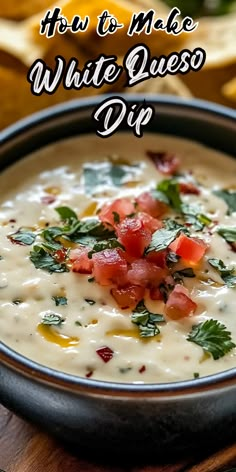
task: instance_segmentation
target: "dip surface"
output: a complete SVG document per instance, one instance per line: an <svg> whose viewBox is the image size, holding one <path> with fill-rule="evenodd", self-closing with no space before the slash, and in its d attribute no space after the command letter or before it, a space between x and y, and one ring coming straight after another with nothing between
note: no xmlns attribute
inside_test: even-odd
<svg viewBox="0 0 236 472"><path fill-rule="evenodd" d="M207 263L209 258L222 260L227 267L236 265L236 254L231 246L217 231L218 226L236 227L236 213L228 211L227 202L212 192L221 189L236 189L236 160L187 140L161 135L146 135L140 140L123 132L105 140L92 135L65 140L42 149L22 160L1 174L0 237L0 340L15 350L39 363L61 371L84 377L119 382L153 383L170 382L204 376L236 367L236 347L216 360L199 345L186 339L194 326L209 319L219 320L231 334L232 342L236 343L236 325L235 320L236 288L228 286L222 279L218 271ZM139 327L131 321L132 310L120 308L111 294L111 286L101 286L90 275L73 272L51 273L40 268L36 268L29 258L33 246L18 244L8 237L22 228L31 228L32 232L60 224L60 218L55 208L65 206L70 208L81 218L97 217L96 211L106 203L121 197L134 198L144 192L156 188L157 184L166 178L147 155L147 150L174 153L180 158L179 174L186 175L200 187L200 195L184 194L180 196L184 203L200 205L201 213L207 216L214 224L192 233L204 240L209 246L200 265L192 267L195 277L185 277L181 282L189 291L191 298L198 306L192 315L176 320L165 317L163 300L151 300L149 296L144 297L145 305L151 313L164 314L165 322L158 324L160 335L144 338L140 337ZM101 163L110 162L133 166L130 173L123 176L118 186L111 185L109 179L98 185L104 172ZM42 324L42 318L49 315L64 320L56 325ZM104 360L104 348L108 350L112 355ZM88 171L95 166L96 173ZM85 179L84 163L88 174ZM190 268L188 263L180 268ZM40 244L37 238L35 243Z"/></svg>

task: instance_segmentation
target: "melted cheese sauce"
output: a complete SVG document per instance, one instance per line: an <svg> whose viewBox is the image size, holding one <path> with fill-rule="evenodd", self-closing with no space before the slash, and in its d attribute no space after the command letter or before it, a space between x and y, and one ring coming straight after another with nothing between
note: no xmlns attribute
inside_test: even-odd
<svg viewBox="0 0 236 472"><path fill-rule="evenodd" d="M88 283L89 276L71 272L51 274L35 267L29 259L30 246L22 246L12 243L6 236L22 227L43 228L45 224L58 225L59 219L54 207L69 206L81 217L92 216L103 203L117 197L126 196L132 197L152 188L164 178L145 154L147 149L174 152L181 157L181 172L192 171L193 176L203 187L200 196L184 195L183 201L201 203L203 212L221 224L231 226L236 222L235 214L228 216L226 203L211 193L214 188L236 188L236 163L233 159L189 141L168 136L146 135L140 140L124 133L105 140L93 136L67 139L42 149L11 167L0 175L1 198L0 213L0 296L0 340L16 351L40 363L61 371L85 377L122 382L150 383L169 382L193 378L195 372L202 376L236 367L236 348L216 362L211 356L204 355L201 347L185 340L193 324L213 318L223 323L232 334L232 339L236 343L236 324L235 320L236 290L223 285L215 271L206 275L203 270L196 278L183 279L198 307L194 315L177 321L169 321L161 327L161 335L146 339L140 338L138 327L131 322L129 310L120 310L110 294L110 287L102 287L95 282ZM82 167L82 163L105 160L116 154L125 161L141 164L138 174L120 187L100 187L92 194L85 194ZM215 233L210 237L211 247L206 256L222 259L226 265L236 264L236 255L222 237ZM51 312L61 315L66 321L59 326L48 326L40 324L43 315ZM105 364L95 350L107 346L114 351L113 358ZM163 302L144 300L151 312L163 313ZM67 297L67 305L56 306L53 297L62 295ZM55 196L55 202L48 205L42 203L41 197ZM96 301L92 306L86 299ZM210 240L206 233L205 239Z"/></svg>

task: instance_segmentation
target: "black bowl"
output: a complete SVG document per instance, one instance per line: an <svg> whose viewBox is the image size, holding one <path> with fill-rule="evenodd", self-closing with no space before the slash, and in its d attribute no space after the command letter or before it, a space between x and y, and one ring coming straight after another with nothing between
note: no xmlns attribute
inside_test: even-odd
<svg viewBox="0 0 236 472"><path fill-rule="evenodd" d="M82 378L56 371L33 362L0 343L0 400L7 408L51 432L69 443L96 449L113 451L119 456L125 450L142 453L173 453L177 451L208 445L213 442L236 436L236 369L194 380L171 383L138 385L107 382ZM162 97L149 95L148 100L156 110L155 119L144 129L144 133L151 132L166 133L192 139L236 157L236 112L224 107L197 100L185 100L173 97ZM34 115L6 129L2 134L0 165L2 169L35 150L52 142L71 136L96 132L90 116L95 107L105 96L69 102ZM141 95L131 95L124 97L131 103L143 102L145 97ZM128 131L124 124L122 129Z"/></svg>

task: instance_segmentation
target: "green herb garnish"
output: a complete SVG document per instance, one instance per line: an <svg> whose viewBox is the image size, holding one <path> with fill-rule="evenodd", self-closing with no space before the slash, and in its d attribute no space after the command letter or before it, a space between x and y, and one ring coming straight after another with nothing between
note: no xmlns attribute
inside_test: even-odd
<svg viewBox="0 0 236 472"><path fill-rule="evenodd" d="M214 360L216 360L222 357L234 348L236 347L236 345L231 338L231 334L223 324L216 320L211 319L199 324L192 327L192 331L188 334L187 340L196 344L200 346L207 352L211 354Z"/></svg>
<svg viewBox="0 0 236 472"><path fill-rule="evenodd" d="M131 320L134 324L138 325L140 333L140 337L151 337L155 336L160 333L160 331L157 325L158 322L163 322L165 321L163 316L164 315L151 313L146 307L144 303L144 299L138 303L131 316Z"/></svg>
<svg viewBox="0 0 236 472"><path fill-rule="evenodd" d="M92 193L96 190L98 186L114 186L118 187L124 184L127 180L132 180L136 177L139 172L140 166L139 164L135 165L125 165L114 164L110 162L101 162L99 163L88 163L84 164L83 169L83 175L85 188L87 193Z"/></svg>
<svg viewBox="0 0 236 472"><path fill-rule="evenodd" d="M42 319L41 323L45 325L56 326L60 325L65 321L60 315L53 313L46 313L42 318Z"/></svg>
<svg viewBox="0 0 236 472"><path fill-rule="evenodd" d="M70 270L66 267L65 263L61 263L57 262L55 258L50 254L42 247L35 245L30 253L30 259L31 261L34 265L36 269L42 269L48 271L49 273L56 272L60 273L64 272L68 272Z"/></svg>
<svg viewBox="0 0 236 472"><path fill-rule="evenodd" d="M180 280L181 280L185 277L190 278L194 278L195 276L195 274L192 268L184 268L184 269L176 271L172 274L173 277L175 281Z"/></svg>
<svg viewBox="0 0 236 472"><path fill-rule="evenodd" d="M218 271L221 277L225 283L228 287L232 288L236 286L236 277L235 270L234 266L233 268L226 267L223 261L219 259L215 258L210 258L209 260L208 258L208 263Z"/></svg>
<svg viewBox="0 0 236 472"><path fill-rule="evenodd" d="M152 236L152 239L150 245L146 248L145 253L147 254L152 251L154 251L158 252L163 250L167 248L177 237L180 233L181 231L181 227L177 227L179 228L171 230L165 229L160 229L154 232Z"/></svg>
<svg viewBox="0 0 236 472"><path fill-rule="evenodd" d="M229 215L236 211L236 191L226 190L217 190L213 192L216 195L220 198L224 200L228 207L228 209L227 214Z"/></svg>
<svg viewBox="0 0 236 472"><path fill-rule="evenodd" d="M168 203L171 207L177 211L181 211L181 206L182 202L181 201L179 188L179 184L176 179L166 179L162 181L157 185L157 191L161 192L161 194L165 196L166 201L162 198L158 198L162 201L165 201L165 203L169 202Z"/></svg>
<svg viewBox="0 0 236 472"><path fill-rule="evenodd" d="M60 306L67 305L67 299L66 297L54 296L52 298L55 302L56 306Z"/></svg>
<svg viewBox="0 0 236 472"><path fill-rule="evenodd" d="M210 225L212 221L209 217L201 213L201 209L196 206L191 205L183 203L181 206L181 210L184 216L185 222L190 225L191 225L194 230L196 231L200 231L206 226Z"/></svg>
<svg viewBox="0 0 236 472"><path fill-rule="evenodd" d="M217 229L217 233L221 235L228 243L235 243L236 241L236 226L234 227L220 227Z"/></svg>
<svg viewBox="0 0 236 472"><path fill-rule="evenodd" d="M88 253L88 257L91 259L93 254L99 252L103 251L106 249L120 248L123 250L124 250L124 246L119 243L117 239L113 238L103 241L97 242L93 247Z"/></svg>
<svg viewBox="0 0 236 472"><path fill-rule="evenodd" d="M8 235L8 238L13 242L23 245L32 245L35 241L37 234L26 228L21 228L16 232Z"/></svg>

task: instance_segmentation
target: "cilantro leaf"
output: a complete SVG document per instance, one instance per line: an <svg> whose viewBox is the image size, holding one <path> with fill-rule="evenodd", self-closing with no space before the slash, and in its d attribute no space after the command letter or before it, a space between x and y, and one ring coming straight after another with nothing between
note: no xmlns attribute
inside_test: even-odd
<svg viewBox="0 0 236 472"><path fill-rule="evenodd" d="M222 260L215 258L210 258L207 262L219 272L221 277L224 281L227 286L231 288L235 287L236 285L236 274L234 275L235 270L234 266L233 268L227 268Z"/></svg>
<svg viewBox="0 0 236 472"><path fill-rule="evenodd" d="M88 163L84 164L83 169L83 175L85 188L87 193L93 193L95 189L99 186L103 185L114 186L118 187L124 184L128 180L133 180L139 172L140 165L116 164L109 162L102 162L98 163Z"/></svg>
<svg viewBox="0 0 236 472"><path fill-rule="evenodd" d="M61 324L65 321L59 314L56 314L52 312L45 313L42 319L41 323L45 325L56 326L60 325Z"/></svg>
<svg viewBox="0 0 236 472"><path fill-rule="evenodd" d="M181 281L184 277L193 278L195 277L195 274L192 268L184 268L184 269L176 271L172 274L175 281Z"/></svg>
<svg viewBox="0 0 236 472"><path fill-rule="evenodd" d="M167 248L177 237L181 231L181 227L177 227L179 228L171 230L165 229L160 229L154 232L152 236L152 239L150 245L146 248L145 253L147 254L152 251L154 251L158 252L163 250Z"/></svg>
<svg viewBox="0 0 236 472"><path fill-rule="evenodd" d="M67 298L65 297L57 296L53 296L52 298L55 302L56 306L67 305Z"/></svg>
<svg viewBox="0 0 236 472"><path fill-rule="evenodd" d="M184 216L185 221L196 231L201 231L204 227L209 225L212 221L209 217L201 213L201 211L199 207L183 203L181 206L181 210Z"/></svg>
<svg viewBox="0 0 236 472"><path fill-rule="evenodd" d="M177 211L181 211L181 206L182 202L181 201L179 187L179 183L175 180L177 179L165 179L160 182L157 186L157 190L163 194L166 198L167 199L170 206Z"/></svg>
<svg viewBox="0 0 236 472"><path fill-rule="evenodd" d="M231 334L223 324L216 320L211 319L194 326L193 325L192 329L187 338L188 341L193 342L198 345L202 347L205 351L211 354L214 360L216 360L222 357L234 348L236 347L236 345L231 338Z"/></svg>
<svg viewBox="0 0 236 472"><path fill-rule="evenodd" d="M62 221L71 222L75 220L76 222L78 219L77 214L70 208L66 206L62 206L64 207L58 207L54 209L56 210L59 215Z"/></svg>
<svg viewBox="0 0 236 472"><path fill-rule="evenodd" d="M227 242L232 243L236 242L236 226L232 227L220 227L217 229L217 233L221 235Z"/></svg>
<svg viewBox="0 0 236 472"><path fill-rule="evenodd" d="M55 272L60 273L64 272L68 272L68 269L64 263L61 263L57 262L55 258L51 255L42 247L35 245L30 253L30 259L31 261L34 265L36 269L42 269L47 271L50 273Z"/></svg>
<svg viewBox="0 0 236 472"><path fill-rule="evenodd" d="M227 214L229 215L236 211L236 191L226 190L217 190L213 192L213 193L219 197L224 200L228 207L228 209Z"/></svg>
<svg viewBox="0 0 236 472"><path fill-rule="evenodd" d="M131 316L131 320L133 323L138 325L140 333L140 337L151 337L155 336L160 333L160 331L156 324L156 323L165 321L163 316L164 315L151 313L146 307L144 303L144 300L141 300L133 311L133 313Z"/></svg>
<svg viewBox="0 0 236 472"><path fill-rule="evenodd" d="M8 234L8 239L10 239L14 244L14 242L21 245L32 245L35 241L37 234L26 228L20 228L18 231L9 235Z"/></svg>

